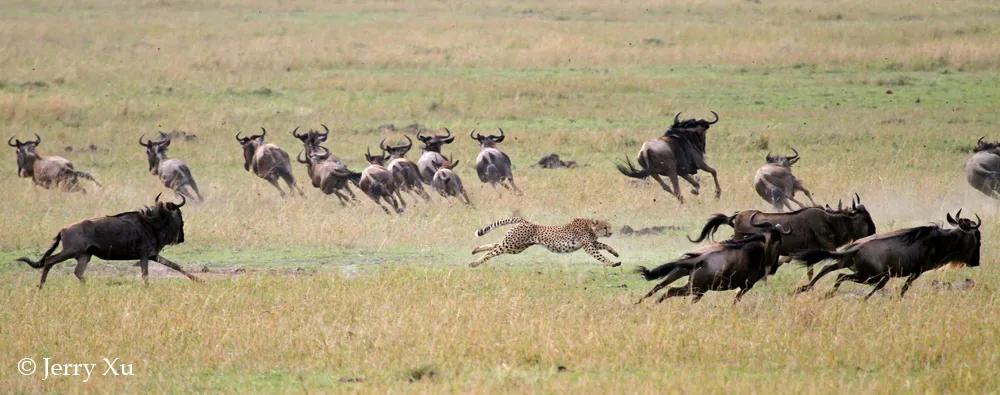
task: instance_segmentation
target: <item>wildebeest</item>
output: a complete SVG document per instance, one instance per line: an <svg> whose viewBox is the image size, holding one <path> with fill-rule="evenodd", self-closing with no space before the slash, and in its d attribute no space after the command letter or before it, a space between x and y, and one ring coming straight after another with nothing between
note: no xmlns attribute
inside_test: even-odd
<svg viewBox="0 0 1000 395"><path fill-rule="evenodd" d="M441 149L443 145L452 143L455 138L449 130L445 128L447 134L444 136L435 135L429 136L423 136L422 132L418 132L416 137L424 144L423 152L417 163L421 179L427 184L431 184L433 180L434 175L441 164L445 162L445 158L441 153Z"/></svg>
<svg viewBox="0 0 1000 395"><path fill-rule="evenodd" d="M476 168L479 179L483 182L491 184L495 187L498 184L508 189L513 189L515 192L520 193L519 188L515 185L512 173L512 164L510 158L503 152L495 147L505 139L504 131L499 127L500 136L488 135L484 136L480 134L475 130L470 131L470 137L480 143L480 152L476 159ZM505 184L505 180L509 185Z"/></svg>
<svg viewBox="0 0 1000 395"><path fill-rule="evenodd" d="M385 144L385 139L380 140L379 147L390 155L387 169L393 174L398 188L420 197L426 201L430 199L429 195L424 189L422 180L417 165L405 157L406 153L411 149L413 144L409 136L403 136L407 139L407 144L394 146Z"/></svg>
<svg viewBox="0 0 1000 395"><path fill-rule="evenodd" d="M183 196L180 204L159 202L160 195L157 195L153 205L136 211L126 212L110 216L85 220L63 228L57 233L51 246L37 262L23 256L17 260L42 270L39 288L43 286L51 268L56 264L72 258L78 260L74 272L79 281L84 281L84 273L92 256L107 260L139 260L143 281L148 284L148 261L153 260L181 273L192 280L199 281L196 277L186 272L178 265L162 256L160 252L165 246L184 243L183 220L181 210L186 200ZM53 252L62 243L62 250L53 256Z"/></svg>
<svg viewBox="0 0 1000 395"><path fill-rule="evenodd" d="M357 187L361 177L361 173L351 171L342 163L338 160L331 159L332 156L327 148L322 146L315 146L304 157L302 151L297 157L297 161L306 165L307 171L313 186L321 190L324 194L337 196L343 206L348 202L357 200L350 188L348 182L352 183ZM350 197L345 196L341 191L346 191Z"/></svg>
<svg viewBox="0 0 1000 395"><path fill-rule="evenodd" d="M885 286L891 277L907 277L900 293L901 298L912 284L923 272L936 269L950 263L964 263L973 268L980 265L981 234L979 230L981 222L977 214L975 222L961 217L960 209L953 218L949 212L946 217L947 222L957 228L945 229L938 225L920 226L867 237L843 247L836 251L813 250L796 253L794 258L809 267L827 259L835 261L824 268L805 285L797 289L796 294L812 288L820 278L831 272L842 269L851 269L851 274L839 274L832 289L826 296L832 296L845 280L875 286L865 300Z"/></svg>
<svg viewBox="0 0 1000 395"><path fill-rule="evenodd" d="M773 224L769 222L753 222L754 213L750 219L752 225L758 228L757 233L742 238L729 240L686 254L680 259L666 263L651 270L641 266L636 270L648 281L667 277L635 303L639 303L675 281L685 276L689 277L687 285L672 287L659 297L657 303L671 297L693 295L692 303L698 302L708 290L721 291L739 289L734 300L734 304L760 280L766 277L778 264L779 249L784 236L794 233L792 229L786 229L780 224Z"/></svg>
<svg viewBox="0 0 1000 395"><path fill-rule="evenodd" d="M689 119L684 121L679 120L680 113L676 114L673 123L662 136L645 142L639 152L637 161L642 170L637 169L626 156L626 163L617 165L618 171L629 177L642 179L651 177L658 182L665 191L674 195L683 205L683 198L680 191L678 177L685 179L693 186L691 193L697 195L700 190L700 184L694 177L699 169L710 173L714 180L717 198L722 195L716 170L705 162L706 144L706 133L710 126L719 121L718 113L712 112L715 117L713 121ZM666 184L660 176L666 176L671 180L672 188Z"/></svg>
<svg viewBox="0 0 1000 395"><path fill-rule="evenodd" d="M465 203L472 205L464 189L461 179L453 170L460 162L451 158L446 158L446 160L442 163L433 176L432 185L435 190L445 198L456 197L461 196Z"/></svg>
<svg viewBox="0 0 1000 395"><path fill-rule="evenodd" d="M80 177L94 182L98 187L102 186L89 173L76 170L70 160L57 156L42 156L36 151L41 142L40 136L35 133L35 140L22 142L12 136L8 141L8 145L16 149L17 161L17 173L19 177L32 179L35 184L47 189L58 188L64 191L74 192L79 191L85 193L86 191L79 183Z"/></svg>
<svg viewBox="0 0 1000 395"><path fill-rule="evenodd" d="M796 192L801 191L805 194L813 206L816 206L810 193L792 173L791 168L800 158L798 151L793 148L794 156L772 156L769 152L766 158L766 163L756 172L754 184L756 192L766 201L774 206L777 211L781 211L786 207L790 210L794 210L787 201L791 200L803 208L807 207L793 197Z"/></svg>
<svg viewBox="0 0 1000 395"><path fill-rule="evenodd" d="M150 173L159 177L163 185L181 195L199 201L204 200L188 166L181 160L167 158L167 152L171 142L170 136L160 132L160 139L143 141L144 136L140 136L139 142L146 150Z"/></svg>
<svg viewBox="0 0 1000 395"><path fill-rule="evenodd" d="M326 141L330 132L328 128L325 124L321 124L325 132L321 133L315 130L311 130L306 133L299 134L298 131L299 127L296 127L291 133L293 136L303 142L306 150L310 150L310 147L315 147L320 145Z"/></svg>
<svg viewBox="0 0 1000 395"><path fill-rule="evenodd" d="M360 189L388 214L389 210L380 202L383 200L390 204L397 213L402 213L405 205L397 187L395 179L392 174L384 165L388 158L384 151L378 156L372 156L369 148L364 158L370 165L362 171L358 185Z"/></svg>
<svg viewBox="0 0 1000 395"><path fill-rule="evenodd" d="M744 210L729 216L722 214L715 214L710 217L697 238L689 241L700 242L716 232L721 225L728 225L734 228L733 239L740 239L752 234L760 233L760 229L750 222L755 215L759 219L770 223L779 224L788 229L795 229L794 233L783 238L777 253L786 258L797 252L815 249L831 250L853 241L875 234L876 228L870 214L856 193L851 207L846 209L828 210L817 207L810 207L786 213L764 213L757 210Z"/></svg>
<svg viewBox="0 0 1000 395"><path fill-rule="evenodd" d="M252 171L257 176L266 180L278 190L283 198L287 194L278 186L278 178L284 179L290 191L298 191L300 195L304 195L302 189L297 186L292 171L289 155L276 145L265 143L266 129L261 127L262 133L258 135L252 135L248 137L240 137L240 131L235 135L236 139L242 147L245 161L244 166L245 170Z"/></svg>
<svg viewBox="0 0 1000 395"><path fill-rule="evenodd" d="M1000 199L1000 143L996 142L985 142L985 137L981 137L978 141L973 155L967 160L965 169L968 182L973 187L984 194L995 199Z"/></svg>

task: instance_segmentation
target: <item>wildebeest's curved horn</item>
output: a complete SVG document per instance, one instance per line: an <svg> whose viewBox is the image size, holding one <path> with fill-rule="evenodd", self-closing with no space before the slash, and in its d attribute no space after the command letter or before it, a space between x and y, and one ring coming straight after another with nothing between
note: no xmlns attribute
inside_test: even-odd
<svg viewBox="0 0 1000 395"><path fill-rule="evenodd" d="M861 199L858 193L856 191L855 195L856 201L857 199L857 204L861 205Z"/></svg>
<svg viewBox="0 0 1000 395"><path fill-rule="evenodd" d="M178 209L182 207L186 204L186 199L183 194L178 194L181 198L182 199L180 204L175 204L175 209Z"/></svg>
<svg viewBox="0 0 1000 395"><path fill-rule="evenodd" d="M302 150L297 156L296 158L298 162L303 164L307 164L310 163L306 160L303 160L302 157L303 152L304 154L304 150Z"/></svg>
<svg viewBox="0 0 1000 395"><path fill-rule="evenodd" d="M481 140L481 137L476 130L477 129L472 129L470 132L470 138L477 140Z"/></svg>
<svg viewBox="0 0 1000 395"><path fill-rule="evenodd" d="M259 137L263 139L266 135L267 132L265 128L263 126L261 127L262 133Z"/></svg>
<svg viewBox="0 0 1000 395"><path fill-rule="evenodd" d="M794 156L787 158L790 160L796 159L799 158L799 154L795 148L793 147L791 148L794 153Z"/></svg>
<svg viewBox="0 0 1000 395"><path fill-rule="evenodd" d="M152 143L151 140L147 140L145 143L143 142L144 134L142 134L139 139L138 142L140 145L148 148Z"/></svg>
<svg viewBox="0 0 1000 395"><path fill-rule="evenodd" d="M16 140L16 144L13 144L12 141L15 141L14 136L11 136L7 143L8 143L9 146L13 147L17 147L20 145L20 141L18 140Z"/></svg>
<svg viewBox="0 0 1000 395"><path fill-rule="evenodd" d="M679 123L679 117L681 114L681 112L677 112L679 113L676 113L673 122L673 124L676 125Z"/></svg>
<svg viewBox="0 0 1000 395"><path fill-rule="evenodd" d="M950 213L946 213L946 219L948 223L954 225L958 225L958 222L952 217Z"/></svg>
<svg viewBox="0 0 1000 395"><path fill-rule="evenodd" d="M446 138L450 137L452 136L452 132L446 127L444 128L447 134L445 137Z"/></svg>
<svg viewBox="0 0 1000 395"><path fill-rule="evenodd" d="M718 122L719 121L719 117L717 113L713 111L709 111L714 115L715 119L716 120L708 122L709 125L714 124Z"/></svg>
<svg viewBox="0 0 1000 395"><path fill-rule="evenodd" d="M505 138L503 129L502 128L498 128L499 132L500 132L500 136L494 138L494 141L498 143L502 142L504 139Z"/></svg>
<svg viewBox="0 0 1000 395"><path fill-rule="evenodd" d="M36 146L39 145L40 145L41 140L40 136L36 133L34 133L34 135L36 138L36 140L34 142Z"/></svg>
<svg viewBox="0 0 1000 395"><path fill-rule="evenodd" d="M838 211L842 211L843 208L842 199L840 200L838 200Z"/></svg>
<svg viewBox="0 0 1000 395"><path fill-rule="evenodd" d="M960 208L956 214L955 217L956 220L961 219L961 213L962 209Z"/></svg>
<svg viewBox="0 0 1000 395"><path fill-rule="evenodd" d="M329 129L325 124L321 124L321 125L323 128L325 132L325 134L329 134L330 130Z"/></svg>
<svg viewBox="0 0 1000 395"><path fill-rule="evenodd" d="M296 126L291 133L293 136L294 137L300 139L302 138L302 135L298 134L297 132L300 128L300 126Z"/></svg>
<svg viewBox="0 0 1000 395"><path fill-rule="evenodd" d="M416 133L416 138L421 141L425 141L430 138L428 137L423 137L422 134L423 130L418 130L417 135Z"/></svg>
<svg viewBox="0 0 1000 395"><path fill-rule="evenodd" d="M317 146L317 148L323 150L324 152L324 157L328 157L331 153L330 150L325 147L321 146Z"/></svg>
<svg viewBox="0 0 1000 395"><path fill-rule="evenodd" d="M978 229L981 225L982 222L981 219L978 214L975 214L976 218L976 224L974 227L974 229Z"/></svg>
<svg viewBox="0 0 1000 395"><path fill-rule="evenodd" d="M408 142L405 148L407 151L411 149L413 144L412 140L408 135L404 135ZM404 148L402 147L404 146L397 147L401 149Z"/></svg>
<svg viewBox="0 0 1000 395"><path fill-rule="evenodd" d="M386 139L384 138L380 141L379 146L379 148L383 150L383 151L387 150L387 148L385 144L384 144Z"/></svg>
<svg viewBox="0 0 1000 395"><path fill-rule="evenodd" d="M236 140L242 144L243 143L243 139L240 137L241 133L242 132L238 130L235 136Z"/></svg>
<svg viewBox="0 0 1000 395"><path fill-rule="evenodd" d="M163 193L158 193L155 198L154 201L154 203L159 203L160 198L162 194Z"/></svg>
<svg viewBox="0 0 1000 395"><path fill-rule="evenodd" d="M984 135L977 140L977 146L982 145L983 145L985 137Z"/></svg>

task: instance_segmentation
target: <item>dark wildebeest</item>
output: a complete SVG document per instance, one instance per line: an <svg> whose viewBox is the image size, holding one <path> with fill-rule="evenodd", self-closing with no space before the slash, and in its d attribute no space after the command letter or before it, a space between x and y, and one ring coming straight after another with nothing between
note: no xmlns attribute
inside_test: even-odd
<svg viewBox="0 0 1000 395"><path fill-rule="evenodd" d="M111 216L85 220L61 229L55 238L54 242L37 262L25 257L17 259L35 268L41 268L42 272L39 288L43 286L51 268L56 264L72 258L78 260L74 272L79 281L84 281L84 273L92 256L107 260L138 260L144 283L148 283L148 261L153 260L181 273L194 281L200 280L184 271L180 266L160 255L161 250L168 245L184 243L183 220L180 208L185 204L185 198L181 195L182 200L180 204L160 202L157 194L154 205L137 211L126 212ZM62 250L53 256L53 252L61 242Z"/></svg>
<svg viewBox="0 0 1000 395"><path fill-rule="evenodd" d="M427 184L431 184L433 180L434 175L443 162L445 162L445 158L441 153L441 149L443 145L452 143L455 138L449 130L445 128L447 135L443 136L436 135L430 136L422 136L422 132L418 132L416 137L424 144L423 152L417 163L421 179Z"/></svg>
<svg viewBox="0 0 1000 395"><path fill-rule="evenodd" d="M470 131L470 137L480 143L481 150L476 159L476 168L479 179L484 183L488 183L495 187L498 184L508 189L513 189L516 193L520 193L519 188L515 185L512 173L512 164L510 159L507 154L496 148L496 145L502 142L505 138L503 129L499 128L500 136L490 135L484 136L480 134L475 130ZM503 182L507 180L508 185Z"/></svg>
<svg viewBox="0 0 1000 395"><path fill-rule="evenodd" d="M471 205L471 202L464 189L461 179L452 169L460 162L448 157L439 167L433 176L432 185L435 190L445 198L456 197L461 196L465 203Z"/></svg>
<svg viewBox="0 0 1000 395"><path fill-rule="evenodd" d="M759 169L755 176L755 190L763 199L774 206L777 211L781 211L787 207L789 211L794 210L788 202L790 200L798 204L801 209L807 207L793 197L796 192L801 191L805 194L814 207L816 205L810 193L792 173L791 168L800 158L798 152L793 148L794 156L772 156L769 152L766 158L766 164Z"/></svg>
<svg viewBox="0 0 1000 395"><path fill-rule="evenodd" d="M315 146L303 159L301 151L297 157L297 161L306 165L308 174L314 187L318 188L325 194L335 194L343 206L349 201L356 201L356 197L350 189L348 182L352 183L357 187L361 177L361 173L351 171L342 163L338 160L333 159L328 148L321 146ZM349 198L343 194L342 190L346 191L350 196Z"/></svg>
<svg viewBox="0 0 1000 395"><path fill-rule="evenodd" d="M638 170L627 157L625 164L618 164L617 168L623 174L629 177L643 179L652 176L666 192L674 194L683 205L683 198L680 191L678 177L685 179L693 186L691 193L697 195L700 190L700 184L694 177L699 169L710 173L714 180L717 198L722 195L716 170L705 162L706 142L706 133L710 126L719 121L718 113L712 112L715 116L715 121L689 119L684 121L679 120L680 113L676 113L673 124L662 136L645 142L639 152L637 161L642 170ZM663 180L660 176L667 176L671 181L672 189Z"/></svg>
<svg viewBox="0 0 1000 395"><path fill-rule="evenodd" d="M651 270L640 266L637 270L648 281L667 277L639 300L637 304L685 275L689 277L687 285L669 288L656 302L661 302L669 297L693 295L692 303L698 302L707 291L721 291L739 289L734 300L734 304L760 280L766 277L778 264L779 249L784 236L795 233L779 224L753 222L753 214L750 219L753 226L758 228L759 232L740 239L732 239L686 254L680 259L659 266Z"/></svg>
<svg viewBox="0 0 1000 395"><path fill-rule="evenodd" d="M825 267L807 284L797 289L796 293L810 290L820 278L833 271L850 268L851 274L839 274L832 289L826 296L832 296L845 280L874 286L873 290L866 296L865 301L884 286L891 277L907 277L900 293L901 298L912 284L923 272L939 268L949 263L964 263L973 268L980 265L981 234L979 230L981 221L976 214L977 222L961 217L960 209L954 219L949 212L946 217L947 222L958 228L944 229L938 225L915 227L867 237L843 247L836 251L812 250L798 253L794 257L805 265L812 266L821 261L831 259L833 263Z"/></svg>
<svg viewBox="0 0 1000 395"><path fill-rule="evenodd" d="M752 234L760 233L760 229L752 225L751 218L757 216L759 220L781 225L788 229L795 229L794 233L783 238L782 243L778 250L779 255L787 262L792 254L806 250L819 249L831 250L856 240L875 234L876 228L871 216L857 194L850 209L827 210L817 207L810 207L787 213L764 213L757 210L747 210L738 212L730 216L716 214L710 217L697 238L689 241L700 242L712 235L723 225L728 225L734 228L733 239L740 239ZM807 275L812 276L811 268ZM778 270L776 265L772 270Z"/></svg>
<svg viewBox="0 0 1000 395"><path fill-rule="evenodd" d="M101 185L88 173L76 170L70 160L57 156L42 156L36 152L41 140L39 135L35 134L36 140L22 142L12 136L8 141L8 145L16 149L17 159L17 173L19 177L32 179L35 184L47 189L58 188L64 191L74 192L79 191L85 193L86 191L79 183L80 178L88 179L100 187Z"/></svg>
<svg viewBox="0 0 1000 395"><path fill-rule="evenodd" d="M430 197L423 187L423 183L417 165L405 157L406 153L411 149L413 144L409 136L403 136L407 139L407 144L395 146L385 144L384 137L378 147L390 155L387 168L393 175L396 181L397 187L429 202Z"/></svg>
<svg viewBox="0 0 1000 395"><path fill-rule="evenodd" d="M405 202L401 203L403 200L392 174L383 164L389 159L385 152L377 156L372 156L369 148L364 157L369 164L363 171L358 185L360 189L389 215L389 210L380 202L384 200L392 206L396 213L402 213Z"/></svg>
<svg viewBox="0 0 1000 395"><path fill-rule="evenodd" d="M973 155L967 160L965 169L968 182L973 187L984 194L995 199L1000 199L1000 143L996 142L988 142L984 141L985 137L981 137L978 141Z"/></svg>
<svg viewBox="0 0 1000 395"><path fill-rule="evenodd" d="M252 170L255 175L266 180L278 190L283 198L287 194L278 186L278 178L283 179L291 191L298 191L301 196L303 192L297 185L292 174L292 170L289 155L276 145L265 143L266 130L261 126L262 134L245 137L240 137L240 131L236 135L236 139L242 147L245 161L244 168L248 171Z"/></svg>
<svg viewBox="0 0 1000 395"><path fill-rule="evenodd" d="M138 143L146 149L150 173L159 177L164 186L183 196L192 198L197 201L204 201L188 166L181 160L167 158L167 152L171 142L170 136L160 132L160 139L144 141L141 135Z"/></svg>

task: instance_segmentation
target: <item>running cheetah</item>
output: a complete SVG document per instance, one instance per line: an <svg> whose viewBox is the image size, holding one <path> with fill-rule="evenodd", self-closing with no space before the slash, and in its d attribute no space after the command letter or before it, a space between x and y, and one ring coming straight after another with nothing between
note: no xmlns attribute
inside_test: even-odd
<svg viewBox="0 0 1000 395"><path fill-rule="evenodd" d="M500 243L488 244L477 247L472 251L473 255L486 251L490 251L486 255L471 263L471 267L479 266L494 257L503 254L518 254L534 244L541 244L552 252L561 253L568 253L583 248L586 252L606 266L613 267L619 266L622 262L612 262L600 254L600 250L605 250L617 258L619 254L611 247L596 240L600 237L611 237L610 224L606 221L578 218L566 225L560 226L546 226L534 224L521 218L514 217L497 221L477 231L475 236L480 237L497 227L514 224Z"/></svg>

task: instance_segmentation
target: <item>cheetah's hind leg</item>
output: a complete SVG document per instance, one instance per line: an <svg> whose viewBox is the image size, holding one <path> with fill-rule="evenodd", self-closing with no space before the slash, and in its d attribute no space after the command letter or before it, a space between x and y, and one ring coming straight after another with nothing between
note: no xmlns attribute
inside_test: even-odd
<svg viewBox="0 0 1000 395"><path fill-rule="evenodd" d="M473 255L496 248L498 244L497 243L493 243L493 244L482 245L474 248L472 252Z"/></svg>

